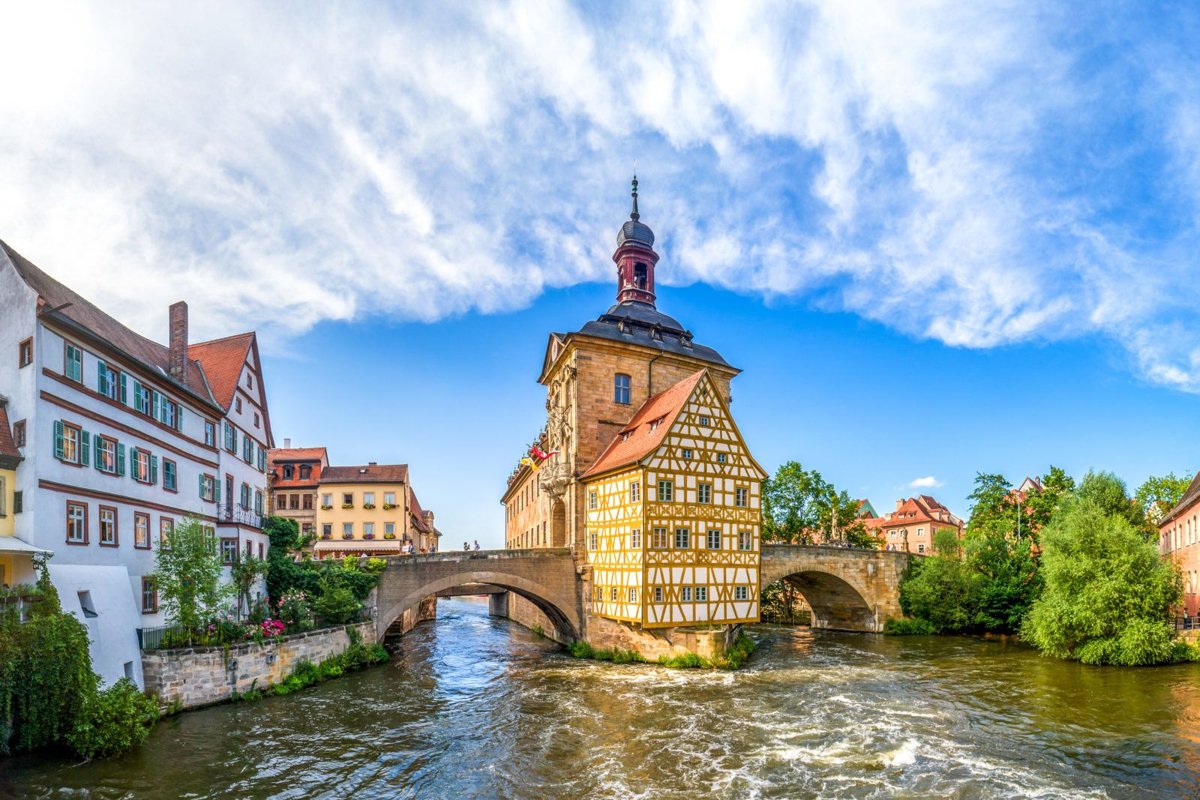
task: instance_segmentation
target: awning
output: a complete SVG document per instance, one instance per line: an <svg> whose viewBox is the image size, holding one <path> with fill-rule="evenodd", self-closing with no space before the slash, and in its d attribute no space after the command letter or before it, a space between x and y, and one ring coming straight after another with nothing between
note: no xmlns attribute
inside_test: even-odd
<svg viewBox="0 0 1200 800"><path fill-rule="evenodd" d="M30 555L39 554L47 554L52 555L53 551L43 549L35 547L13 536L0 536L0 553L18 553Z"/></svg>

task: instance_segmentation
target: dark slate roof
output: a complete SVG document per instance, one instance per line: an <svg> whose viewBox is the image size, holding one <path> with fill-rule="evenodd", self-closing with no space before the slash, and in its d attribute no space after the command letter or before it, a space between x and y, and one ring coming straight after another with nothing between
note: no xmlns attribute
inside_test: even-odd
<svg viewBox="0 0 1200 800"><path fill-rule="evenodd" d="M694 343L690 332L684 329L678 321L660 312L653 306L646 303L628 301L613 306L596 320L587 323L576 333L584 335L652 348L671 353L698 359L722 366L732 368L718 352L711 348Z"/></svg>
<svg viewBox="0 0 1200 800"><path fill-rule="evenodd" d="M653 231L646 225L635 219L630 219L624 223L618 234L617 241L618 246L627 241L633 241L642 243L648 246L652 246L655 239Z"/></svg>

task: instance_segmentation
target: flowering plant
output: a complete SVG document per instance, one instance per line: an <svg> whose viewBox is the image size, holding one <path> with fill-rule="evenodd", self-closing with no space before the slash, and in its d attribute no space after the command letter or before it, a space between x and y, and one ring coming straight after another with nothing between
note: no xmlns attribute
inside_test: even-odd
<svg viewBox="0 0 1200 800"><path fill-rule="evenodd" d="M284 593L278 602L278 618L286 623L288 629L293 632L311 628L313 623L312 612L309 605L307 594L303 591L297 589L293 589Z"/></svg>
<svg viewBox="0 0 1200 800"><path fill-rule="evenodd" d="M396 534L392 533L384 533L382 537L386 540L393 540L396 538Z"/></svg>
<svg viewBox="0 0 1200 800"><path fill-rule="evenodd" d="M342 537L344 540L348 540L353 538L353 534L351 533L344 533L343 532Z"/></svg>
<svg viewBox="0 0 1200 800"><path fill-rule="evenodd" d="M371 503L365 503L363 506L364 509L368 509L368 510L376 508L375 504Z"/></svg>
<svg viewBox="0 0 1200 800"><path fill-rule="evenodd" d="M279 636L283 634L286 628L285 624L281 620L275 619L267 619L262 622L260 626L263 638L271 638Z"/></svg>
<svg viewBox="0 0 1200 800"><path fill-rule="evenodd" d="M363 535L363 539L370 540L374 539L375 537L373 533L364 533Z"/></svg>

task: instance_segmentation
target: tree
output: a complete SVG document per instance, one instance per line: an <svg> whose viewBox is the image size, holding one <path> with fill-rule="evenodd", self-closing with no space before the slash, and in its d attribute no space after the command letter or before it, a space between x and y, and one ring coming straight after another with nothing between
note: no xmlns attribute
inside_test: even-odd
<svg viewBox="0 0 1200 800"><path fill-rule="evenodd" d="M243 610L249 611L251 603L250 594L259 578L265 576L268 571L268 560L255 557L251 554L246 554L239 557L231 567L231 576L237 595L237 604L238 620L242 618Z"/></svg>
<svg viewBox="0 0 1200 800"><path fill-rule="evenodd" d="M162 604L170 622L187 630L190 642L192 632L218 613L219 604L229 595L229 587L220 582L222 566L213 534L195 519L188 519L176 526L169 539L157 551L155 579Z"/></svg>
<svg viewBox="0 0 1200 800"><path fill-rule="evenodd" d="M1104 515L1117 515L1127 520L1134 528L1140 530L1146 536L1153 532L1146 520L1143 510L1128 494L1126 484L1113 473L1089 471L1080 484L1076 494L1077 499L1093 502Z"/></svg>
<svg viewBox="0 0 1200 800"><path fill-rule="evenodd" d="M1190 478L1176 476L1173 472L1163 476L1150 476L1136 491L1134 497L1150 524L1156 525L1164 512L1172 508L1179 503L1191 482Z"/></svg>
<svg viewBox="0 0 1200 800"><path fill-rule="evenodd" d="M976 628L994 632L1017 632L1042 588L1040 576L1028 538L1013 536L1009 520L998 519L990 523L977 526L968 533L965 543L966 560L974 581L972 619Z"/></svg>
<svg viewBox="0 0 1200 800"><path fill-rule="evenodd" d="M928 621L937 633L956 633L969 630L974 626L973 610L974 606L972 576L966 563L958 559L934 556L922 559L914 559L900 589L900 605L906 616Z"/></svg>
<svg viewBox="0 0 1200 800"><path fill-rule="evenodd" d="M1047 473L1040 477L1041 490L1032 492L1026 497L1025 504L1029 531L1036 542L1040 530L1049 523L1052 516L1073 493L1076 489L1075 482L1063 469L1052 465Z"/></svg>
<svg viewBox="0 0 1200 800"><path fill-rule="evenodd" d="M1006 478L1000 474L979 472L976 476L974 490L967 498L972 501L968 527L985 524L991 521L1012 515L1015 510L1011 508L1010 497L1011 488ZM1015 515L1013 519L1015 525Z"/></svg>
<svg viewBox="0 0 1200 800"><path fill-rule="evenodd" d="M1042 571L1045 587L1022 626L1022 635L1045 654L1090 664L1142 665L1171 661L1173 631L1168 619L1169 610L1181 597L1181 580L1176 567L1160 558L1156 547L1144 539L1137 525L1129 520L1123 485L1111 475L1089 473L1080 486L1079 496L1065 506L1042 532Z"/></svg>
<svg viewBox="0 0 1200 800"><path fill-rule="evenodd" d="M819 530L823 505L828 503L828 485L818 472L805 470L799 462L789 461L778 468L774 476L765 481L763 487L763 508L762 537L764 541L790 543L812 543L814 531Z"/></svg>

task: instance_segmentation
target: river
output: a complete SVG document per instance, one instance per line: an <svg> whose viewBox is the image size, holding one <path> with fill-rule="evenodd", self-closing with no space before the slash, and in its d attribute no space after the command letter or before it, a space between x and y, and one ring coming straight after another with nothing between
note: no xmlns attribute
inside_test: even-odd
<svg viewBox="0 0 1200 800"><path fill-rule="evenodd" d="M1200 798L1200 666L1103 670L1044 659L1022 647L970 638L899 637L813 632L803 628L760 626L750 632L761 644L747 667L738 673L686 671L576 661L517 625L487 617L485 601L441 600L438 622L420 627L403 639L403 651L387 665L285 697L185 714L159 723L146 746L127 757L78 766L44 754L0 761L0 797L79 798L698 798L1099 798Z"/></svg>

